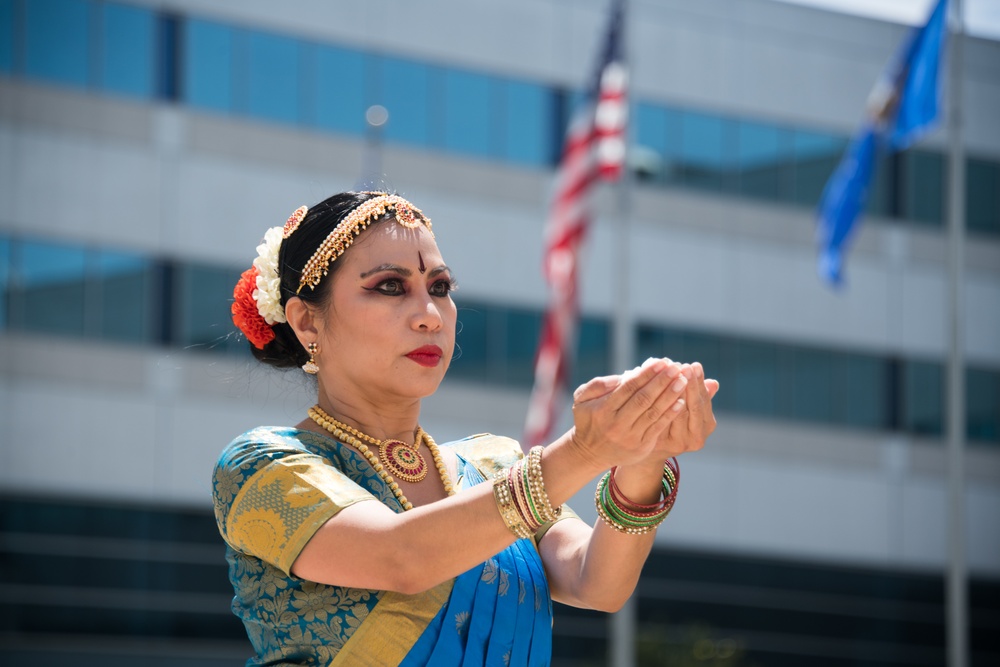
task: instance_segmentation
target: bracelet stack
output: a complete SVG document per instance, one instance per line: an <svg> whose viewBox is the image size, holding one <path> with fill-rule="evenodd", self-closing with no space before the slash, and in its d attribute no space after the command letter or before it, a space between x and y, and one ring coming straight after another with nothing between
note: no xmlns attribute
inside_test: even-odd
<svg viewBox="0 0 1000 667"><path fill-rule="evenodd" d="M529 538L537 532L543 524L553 521L561 515L561 507L553 509L544 487L541 463L542 446L537 446L530 449L528 455L509 468L498 473L494 480L493 490L498 509L505 523L512 533L519 538Z"/></svg>
<svg viewBox="0 0 1000 667"><path fill-rule="evenodd" d="M618 531L630 534L644 534L654 531L665 519L670 512L676 499L680 478L678 461L674 458L665 461L662 482L662 498L659 502L651 504L642 504L631 501L622 493L615 482L614 474L617 468L612 469L602 477L597 486L595 501L598 514L605 523Z"/></svg>

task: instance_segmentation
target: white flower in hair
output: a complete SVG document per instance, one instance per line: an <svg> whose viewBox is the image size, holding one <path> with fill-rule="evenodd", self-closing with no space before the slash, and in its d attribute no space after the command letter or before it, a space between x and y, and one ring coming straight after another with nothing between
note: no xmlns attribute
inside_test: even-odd
<svg viewBox="0 0 1000 667"><path fill-rule="evenodd" d="M280 279L278 271L278 257L281 243L283 239L283 227L274 227L267 230L264 237L263 243L257 246L258 257L254 260L253 265L258 271L256 282L257 289L252 293L259 313L269 325L286 322L284 310L280 303Z"/></svg>

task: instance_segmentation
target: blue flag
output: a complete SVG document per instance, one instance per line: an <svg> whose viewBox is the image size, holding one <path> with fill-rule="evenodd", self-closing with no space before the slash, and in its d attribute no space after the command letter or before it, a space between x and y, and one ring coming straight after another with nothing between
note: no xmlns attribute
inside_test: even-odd
<svg viewBox="0 0 1000 667"><path fill-rule="evenodd" d="M913 30L872 92L866 119L848 147L840 163L824 189L818 210L819 273L830 285L838 286L842 283L844 251L866 202L877 152L882 149L896 151L909 147L937 121L939 114L941 58L945 41L947 0L938 0L926 24Z"/></svg>

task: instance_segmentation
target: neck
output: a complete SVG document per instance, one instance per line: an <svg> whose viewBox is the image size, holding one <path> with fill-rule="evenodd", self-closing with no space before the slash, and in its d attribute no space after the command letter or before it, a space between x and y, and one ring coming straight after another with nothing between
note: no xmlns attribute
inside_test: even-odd
<svg viewBox="0 0 1000 667"><path fill-rule="evenodd" d="M378 440L394 439L409 443L413 441L414 435L419 422L420 408L420 399L409 398L395 401L381 400L376 404L359 397L349 398L331 395L321 390L317 402L320 407L332 417Z"/></svg>

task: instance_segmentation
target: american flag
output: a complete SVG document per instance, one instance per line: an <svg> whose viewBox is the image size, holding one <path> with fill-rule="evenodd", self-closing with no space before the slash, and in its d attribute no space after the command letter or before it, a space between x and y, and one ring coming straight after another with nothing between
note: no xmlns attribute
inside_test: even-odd
<svg viewBox="0 0 1000 667"><path fill-rule="evenodd" d="M591 191L598 180L616 181L623 172L626 151L627 89L627 73L622 47L625 0L613 0L602 52L584 104L571 120L566 134L561 161L556 176L554 196L546 230L544 264L544 275L550 287L551 299L545 315L535 363L534 385L528 410L525 431L525 448L544 443L554 425L560 394L565 391L575 347L579 315L577 285L579 251L591 219Z"/></svg>

